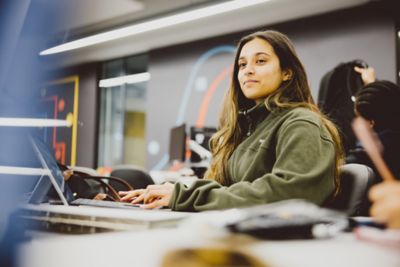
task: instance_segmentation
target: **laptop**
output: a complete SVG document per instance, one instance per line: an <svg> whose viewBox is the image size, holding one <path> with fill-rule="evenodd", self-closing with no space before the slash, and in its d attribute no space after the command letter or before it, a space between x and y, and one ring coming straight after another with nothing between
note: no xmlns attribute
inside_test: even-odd
<svg viewBox="0 0 400 267"><path fill-rule="evenodd" d="M75 199L72 192L64 180L63 174L47 145L37 138L32 137L31 141L34 151L38 158L44 170L44 171L35 186L28 201L31 204L38 204L43 202L47 197L47 195L52 185L61 201L61 204L66 206L73 205L79 205L103 207L129 209L140 209L140 204L135 204L123 202L115 202L98 200L88 199L80 199L82 198Z"/></svg>

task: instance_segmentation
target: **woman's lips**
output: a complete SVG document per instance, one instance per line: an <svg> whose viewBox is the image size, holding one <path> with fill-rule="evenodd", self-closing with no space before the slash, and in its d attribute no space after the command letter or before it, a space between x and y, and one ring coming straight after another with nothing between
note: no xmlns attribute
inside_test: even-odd
<svg viewBox="0 0 400 267"><path fill-rule="evenodd" d="M243 84L245 85L249 83L258 83L258 81L256 80L246 80L246 82L245 80Z"/></svg>

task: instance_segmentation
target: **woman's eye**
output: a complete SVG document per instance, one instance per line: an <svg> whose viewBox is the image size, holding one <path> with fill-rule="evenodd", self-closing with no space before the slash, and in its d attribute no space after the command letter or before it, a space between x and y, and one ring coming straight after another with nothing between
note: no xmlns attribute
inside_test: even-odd
<svg viewBox="0 0 400 267"><path fill-rule="evenodd" d="M246 66L246 63L242 62L243 63L239 63L238 66L240 68L242 68Z"/></svg>
<svg viewBox="0 0 400 267"><path fill-rule="evenodd" d="M259 64L263 64L267 61L263 59L262 59L258 59L257 62Z"/></svg>

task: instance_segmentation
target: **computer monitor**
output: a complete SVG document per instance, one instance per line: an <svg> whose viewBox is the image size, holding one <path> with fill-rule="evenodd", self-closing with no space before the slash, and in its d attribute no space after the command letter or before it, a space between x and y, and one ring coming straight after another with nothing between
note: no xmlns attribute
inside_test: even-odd
<svg viewBox="0 0 400 267"><path fill-rule="evenodd" d="M185 162L186 146L186 126L187 125L183 124L182 125L174 127L170 130L169 152L169 159L171 163L178 161L179 162Z"/></svg>

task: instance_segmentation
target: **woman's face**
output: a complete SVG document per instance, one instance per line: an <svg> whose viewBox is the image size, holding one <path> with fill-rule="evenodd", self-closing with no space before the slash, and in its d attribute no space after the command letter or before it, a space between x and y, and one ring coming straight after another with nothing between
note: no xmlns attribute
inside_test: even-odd
<svg viewBox="0 0 400 267"><path fill-rule="evenodd" d="M244 45L241 50L237 64L238 64L238 72L237 77L242 91L246 98L253 100L257 103L262 102L269 95L278 89L282 82L288 80L290 77L288 71L282 71L280 67L280 63L279 59L275 53L273 47L266 41L259 38L255 38Z"/></svg>

